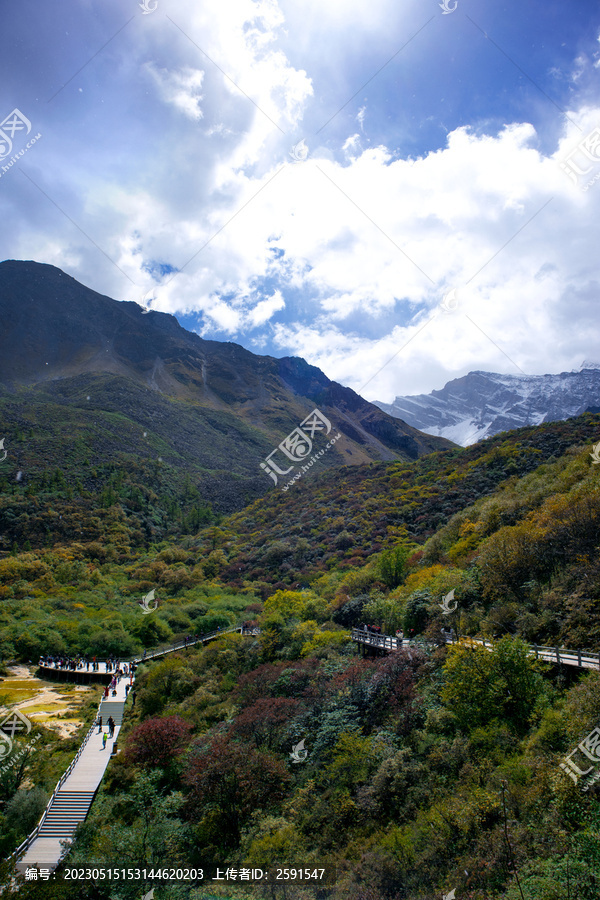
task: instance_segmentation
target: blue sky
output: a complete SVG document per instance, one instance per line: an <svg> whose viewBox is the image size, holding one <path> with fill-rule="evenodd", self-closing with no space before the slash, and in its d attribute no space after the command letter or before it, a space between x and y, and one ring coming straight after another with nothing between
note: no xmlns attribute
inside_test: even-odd
<svg viewBox="0 0 600 900"><path fill-rule="evenodd" d="M600 128L600 10L595 2L486 4L478 0L447 0L446 15L437 0L406 2L338 0L146 0L147 14L136 0L83 0L51 4L25 0L2 10L3 49L0 121L17 109L26 118L0 147L0 224L3 257L52 263L99 292L175 314L182 324L207 338L237 342L259 354L300 356L371 400L432 390L473 369L536 374L576 368L584 358L599 359L598 228L600 197L600 155L593 130ZM570 178L560 164L570 160L577 168Z"/></svg>

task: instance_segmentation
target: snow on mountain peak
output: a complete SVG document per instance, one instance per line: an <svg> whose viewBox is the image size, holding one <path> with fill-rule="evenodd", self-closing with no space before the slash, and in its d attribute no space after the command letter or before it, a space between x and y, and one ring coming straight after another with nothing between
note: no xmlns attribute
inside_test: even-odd
<svg viewBox="0 0 600 900"><path fill-rule="evenodd" d="M447 383L443 388L424 395L397 396L391 405L375 401L375 405L389 414L426 433L447 438L464 446L506 430L546 422L566 419L600 407L600 364L585 359L580 370L547 375L521 375L492 373L478 370Z"/></svg>

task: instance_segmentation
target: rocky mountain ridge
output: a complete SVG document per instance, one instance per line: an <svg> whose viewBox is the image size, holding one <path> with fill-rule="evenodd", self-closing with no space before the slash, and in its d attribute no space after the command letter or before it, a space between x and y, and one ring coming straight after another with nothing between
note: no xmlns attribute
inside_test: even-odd
<svg viewBox="0 0 600 900"><path fill-rule="evenodd" d="M548 422L565 420L585 413L600 410L600 363L585 360L578 371L541 375L513 375L476 371L449 382L440 390L435 390L428 394L399 396L391 404L375 401L377 407L426 433L443 437L463 446L511 429Z"/></svg>
<svg viewBox="0 0 600 900"><path fill-rule="evenodd" d="M312 471L349 464L412 459L451 445L448 441L423 434L378 409L351 390L330 380L321 370L296 357L275 358L255 355L237 344L205 340L180 326L175 316L147 310L133 302L120 302L91 290L57 268L35 262L10 260L0 263L0 402L6 447L15 447L15 435L30 434L19 442L19 466L29 473L47 466L61 466L76 438L83 435L94 448L93 461L107 463L125 453L129 460L156 459L188 475L215 508L231 512L275 486L261 464L317 407L342 437L319 460ZM45 435L29 423L44 421ZM285 457L278 464L285 470Z"/></svg>

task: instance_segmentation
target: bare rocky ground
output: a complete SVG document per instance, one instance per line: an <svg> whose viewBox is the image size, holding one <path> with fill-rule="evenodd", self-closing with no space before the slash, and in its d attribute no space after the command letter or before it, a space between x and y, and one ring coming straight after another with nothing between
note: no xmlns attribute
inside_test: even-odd
<svg viewBox="0 0 600 900"><path fill-rule="evenodd" d="M69 738L80 726L83 720L78 714L83 703L96 693L101 694L98 687L69 684L62 685L36 678L33 673L36 668L23 665L8 666L8 676L0 678L0 709L17 708L34 724L39 723L54 730L62 738Z"/></svg>

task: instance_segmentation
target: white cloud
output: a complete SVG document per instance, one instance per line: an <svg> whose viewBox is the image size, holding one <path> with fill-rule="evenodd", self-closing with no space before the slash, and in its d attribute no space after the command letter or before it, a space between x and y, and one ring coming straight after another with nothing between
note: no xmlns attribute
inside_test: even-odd
<svg viewBox="0 0 600 900"><path fill-rule="evenodd" d="M536 134L529 124L508 126L495 136L478 136L462 128L450 135L447 149L414 161L394 160L383 147L365 151L348 166L316 160L280 182L279 209L269 209L269 225L276 221L282 231L278 242L294 259L305 259L312 267L301 276L303 285L321 297L321 313L312 324L298 322L276 327L276 340L282 352L297 353L357 390L386 363L364 392L371 399L391 400L397 392L431 390L432 371L438 373L439 384L474 367L502 371L552 371L577 365L580 348L598 342L600 330L590 298L596 293L594 222L600 205L600 189L585 194L570 183L558 163L581 136L569 127L552 159L535 150ZM412 324L397 327L379 342L339 331L344 318L357 311L372 318L396 307L400 297L418 314ZM446 290L464 284L457 313L445 316L437 307ZM576 117L585 134L600 112L589 108ZM344 193L322 178L325 172ZM565 329L565 309L572 327Z"/></svg>
<svg viewBox="0 0 600 900"><path fill-rule="evenodd" d="M173 105L190 119L197 121L203 118L203 113L199 103L203 98L200 93L204 77L204 71L188 68L181 71L174 71L170 72L165 69L158 69L154 64L147 64L147 70L152 77L158 89L160 96L165 102Z"/></svg>
<svg viewBox="0 0 600 900"><path fill-rule="evenodd" d="M582 131L568 125L551 157L530 122L516 120L498 131L461 127L449 132L445 148L406 159L385 145L361 148L366 105L360 93L353 114L360 130L327 147L327 139L303 134L305 113L313 95L312 74L326 64L343 100L357 88L352 65L338 66L347 44L359 54L365 33L379 40L408 15L394 0L330 0L294 4L289 0L170 1L169 15L180 28L145 30L143 41L131 43L129 64L142 96L151 77L155 89L136 120L133 98L123 114L140 129L115 153L112 108L97 130L105 143L96 148L92 133L66 128L57 149L48 141L47 157L28 155L28 167L44 189L120 268L115 268L81 232L47 204L31 209L32 186L14 180L13 208L21 210L20 226L6 231L10 255L53 262L96 289L119 298L136 299L156 285L155 308L170 312L201 312L205 336L217 329L234 338L265 325L283 354L297 353L338 379L373 398L391 400L395 394L427 390L473 368L513 371L552 371L577 365L599 341L596 270L600 182L585 193L571 183L558 164L600 120L600 108L591 102L570 114ZM147 270L153 261L182 270L157 285ZM459 309L447 315L437 309L445 292L459 287ZM293 163L288 152L304 135L311 153L306 161ZM296 46L312 51L301 62ZM369 103L370 123L376 119L375 106ZM575 71L587 64L581 55Z"/></svg>
<svg viewBox="0 0 600 900"><path fill-rule="evenodd" d="M345 154L347 159L351 160L355 159L357 154L362 150L360 142L360 135L356 133L347 138L343 144L342 149Z"/></svg>
<svg viewBox="0 0 600 900"><path fill-rule="evenodd" d="M276 290L272 296L264 300L258 302L254 308L249 313L248 319L252 327L257 327L262 325L271 319L275 312L279 311L285 308L285 302L279 290Z"/></svg>
<svg viewBox="0 0 600 900"><path fill-rule="evenodd" d="M572 367L599 342L600 329L593 304L600 183L586 194L572 185L558 164L581 139L581 133L569 126L552 158L536 149L537 137L531 124L511 124L494 135L478 135L464 127L451 132L446 148L414 160L395 158L385 146L365 149L345 164L312 153L305 162L274 166L262 176L232 168L231 159L215 164L203 188L211 202L177 218L178 205L169 196L122 189L87 198L99 221L120 222L112 258L146 291L155 283L140 271L145 259L163 259L180 267L204 247L182 272L160 287L153 307L172 312L198 311L204 315L203 335L216 328L235 338L285 309L288 325L275 325L275 342L283 354L298 354L358 391L368 381L365 396L389 401L398 393L425 391L471 369L538 372ZM352 317L383 324L394 313L404 322L390 326L379 341L366 335L354 324L344 331ZM448 289L463 286L459 308L454 315L433 314ZM306 302L294 321L284 302L288 285L302 292ZM597 123L600 111L590 107L571 115L586 135ZM270 277L277 283L267 300L254 292L255 280ZM274 261L270 250L275 243L286 255ZM113 293L133 299L131 288ZM287 159L287 144L281 139L281 155ZM80 263L88 267L93 250Z"/></svg>

